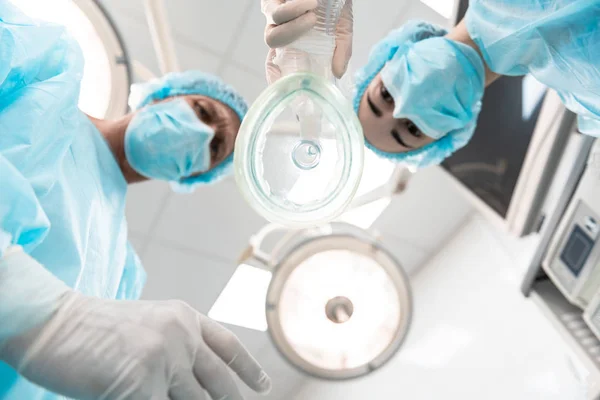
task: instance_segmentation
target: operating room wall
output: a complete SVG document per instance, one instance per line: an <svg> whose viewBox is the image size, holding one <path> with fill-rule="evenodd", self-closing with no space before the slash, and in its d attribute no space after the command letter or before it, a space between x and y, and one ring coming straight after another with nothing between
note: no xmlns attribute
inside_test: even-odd
<svg viewBox="0 0 600 400"><path fill-rule="evenodd" d="M368 377L351 382L333 383L309 380L292 400L340 400L395 399L425 400L438 399L475 400L583 400L583 396L580 372L573 368L575 359L559 336L532 301L524 298L519 289L521 279L535 248L538 238L517 239L500 232L479 215L473 214L445 247L412 278L415 301L413 324L407 340L397 356L381 370Z"/></svg>

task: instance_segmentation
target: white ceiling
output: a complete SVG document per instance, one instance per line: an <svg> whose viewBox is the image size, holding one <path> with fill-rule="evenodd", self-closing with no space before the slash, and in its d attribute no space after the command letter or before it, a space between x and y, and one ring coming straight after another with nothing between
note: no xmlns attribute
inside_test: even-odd
<svg viewBox="0 0 600 400"><path fill-rule="evenodd" d="M264 18L260 11L260 0L165 0L168 11L181 69L198 69L217 74L239 89L252 102L265 86L264 73L264 61L268 50L263 41ZM417 0L355 0L354 10L355 18L355 32L353 65L360 66L366 61L370 48L390 30L401 25L403 21L416 18L423 19L447 26L448 21L430 8ZM116 23L125 41L131 57L142 62L158 75L160 71L153 49L141 0L100 0Z"/></svg>
<svg viewBox="0 0 600 400"><path fill-rule="evenodd" d="M235 269L237 258L247 245L249 237L267 223L248 207L239 194L233 180L229 179L219 185L201 189L190 195L174 194L166 183L154 182L132 186L128 199L127 211L132 243L139 253L148 273L148 283L143 295L148 299L182 298L203 313L207 313ZM219 75L239 90L251 103L265 87L263 64L267 49L263 42L264 19L260 11L260 0L165 0L168 9L181 69L199 69ZM441 169L431 168L418 173L411 182L406 192L396 198L375 225L384 242L408 270L414 270L430 259L463 222L471 209ZM442 17L419 1L377 0L355 0L355 43L353 65L361 65L367 58L369 48L389 30L412 18L420 18L447 25ZM141 0L102 0L123 36L131 58L139 60L158 76L159 71L146 22ZM305 383L304 377L286 364L279 356L264 333L231 327L273 376L274 388L269 399L287 399Z"/></svg>

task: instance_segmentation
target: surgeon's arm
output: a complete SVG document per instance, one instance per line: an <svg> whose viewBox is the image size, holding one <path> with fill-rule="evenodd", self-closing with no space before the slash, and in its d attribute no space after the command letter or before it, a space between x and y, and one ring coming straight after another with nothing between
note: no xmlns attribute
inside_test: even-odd
<svg viewBox="0 0 600 400"><path fill-rule="evenodd" d="M467 29L466 23L466 19L463 19L451 32L446 35L447 38L467 45L471 47L477 51L481 58L484 64L485 68L485 85L486 87L502 76L492 71L486 63L481 51L477 45L472 39Z"/></svg>
<svg viewBox="0 0 600 400"><path fill-rule="evenodd" d="M25 177L4 157L0 153L0 184L2 191L0 198L0 351L4 341L11 336L21 333L46 320L54 310L56 297L66 290L66 286L59 282L53 287L44 287L37 274L31 272L26 265L20 266L8 265L7 260L14 249L33 249L45 236L49 226L48 220L39 203L31 186Z"/></svg>

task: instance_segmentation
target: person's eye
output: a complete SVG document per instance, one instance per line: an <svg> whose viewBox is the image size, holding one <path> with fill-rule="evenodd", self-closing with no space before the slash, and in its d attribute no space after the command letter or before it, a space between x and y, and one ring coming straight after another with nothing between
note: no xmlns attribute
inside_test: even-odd
<svg viewBox="0 0 600 400"><path fill-rule="evenodd" d="M415 137L419 138L420 137L422 136L422 133L416 125L411 121L407 121L406 120L405 125L409 133Z"/></svg>
<svg viewBox="0 0 600 400"><path fill-rule="evenodd" d="M391 104L395 101L394 100L392 96L388 91L383 84L381 84L380 93L382 98L384 102Z"/></svg>
<svg viewBox="0 0 600 400"><path fill-rule="evenodd" d="M213 139L210 144L211 155L212 155L214 159L219 153L221 146L221 140L218 138L213 138Z"/></svg>
<svg viewBox="0 0 600 400"><path fill-rule="evenodd" d="M199 102L195 102L194 107L195 110L198 116L202 121L206 122L210 120L211 118L210 114L208 112Z"/></svg>

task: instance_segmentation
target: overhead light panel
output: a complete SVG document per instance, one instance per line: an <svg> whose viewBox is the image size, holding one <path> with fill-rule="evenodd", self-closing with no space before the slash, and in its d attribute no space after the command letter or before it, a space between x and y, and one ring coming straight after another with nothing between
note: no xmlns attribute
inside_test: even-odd
<svg viewBox="0 0 600 400"><path fill-rule="evenodd" d="M416 340L406 346L402 353L401 358L410 362L416 365L428 368L441 368L449 365L452 359L472 342L472 334L459 327L444 324L440 324L429 332L421 336Z"/></svg>
<svg viewBox="0 0 600 400"><path fill-rule="evenodd" d="M388 207L391 202L391 197L386 197L350 210L343 214L338 220L352 224L363 229L369 229Z"/></svg>
<svg viewBox="0 0 600 400"><path fill-rule="evenodd" d="M454 0L421 0L421 2L429 7L441 15L445 18L448 18L452 17L455 4Z"/></svg>
<svg viewBox="0 0 600 400"><path fill-rule="evenodd" d="M245 264L241 264L236 270L207 315L213 319L225 323L261 331L267 331L267 323L265 313L265 304L266 296L272 274L268 271Z"/></svg>
<svg viewBox="0 0 600 400"><path fill-rule="evenodd" d="M392 177L396 167L395 163L377 156L376 154L369 150L365 150L364 155L364 164L363 173L359 187L355 196L357 198L378 188L388 183Z"/></svg>

